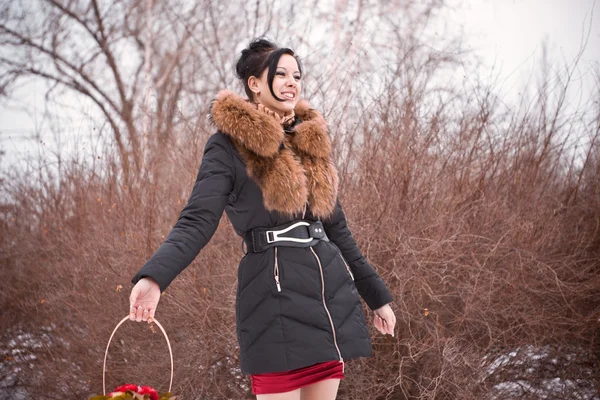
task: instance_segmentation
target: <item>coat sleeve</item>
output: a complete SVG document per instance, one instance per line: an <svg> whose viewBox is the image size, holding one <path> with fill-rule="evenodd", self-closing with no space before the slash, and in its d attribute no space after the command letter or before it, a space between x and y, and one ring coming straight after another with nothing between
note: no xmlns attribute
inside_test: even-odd
<svg viewBox="0 0 600 400"><path fill-rule="evenodd" d="M355 284L360 295L371 309L375 310L393 301L393 297L383 281L374 268L366 259L356 243L347 225L346 217L338 200L331 218L322 222L329 239L337 246L348 263L354 276Z"/></svg>
<svg viewBox="0 0 600 400"><path fill-rule="evenodd" d="M179 218L164 242L153 255L134 276L131 282L135 285L143 276L153 278L160 286L161 292L165 290L176 276L180 273L193 261L200 251L210 240L217 228L235 181L235 175L232 152L227 139L222 134L218 133L211 136L206 144L199 171L187 204L180 213Z"/></svg>

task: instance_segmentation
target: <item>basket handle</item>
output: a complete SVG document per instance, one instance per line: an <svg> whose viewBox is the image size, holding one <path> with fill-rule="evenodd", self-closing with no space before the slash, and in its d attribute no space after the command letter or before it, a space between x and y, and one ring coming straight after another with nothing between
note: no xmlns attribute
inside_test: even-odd
<svg viewBox="0 0 600 400"><path fill-rule="evenodd" d="M106 349L104 358L103 371L103 395L106 395L105 382L106 363L108 352L109 347L112 339L114 335L117 330L126 320L130 319L129 315L125 316L117 325L114 329L109 339ZM171 369L170 381L169 386L168 392L171 392L172 385L173 379L173 356L171 347L170 342L165 330L159 322L155 319L151 317L152 322L156 323L160 329L166 339L170 355Z"/></svg>

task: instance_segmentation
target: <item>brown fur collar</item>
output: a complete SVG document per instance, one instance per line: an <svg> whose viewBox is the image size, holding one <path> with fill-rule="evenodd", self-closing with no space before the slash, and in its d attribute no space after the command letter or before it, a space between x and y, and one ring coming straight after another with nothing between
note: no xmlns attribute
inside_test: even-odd
<svg viewBox="0 0 600 400"><path fill-rule="evenodd" d="M301 99L294 111L301 122L295 125L292 134L286 134L278 121L266 113L258 110L256 106L230 91L220 91L211 106L210 118L219 130L230 136L246 163L248 175L261 187L265 207L270 211L275 210L292 217L302 212L307 204L315 217L325 219L331 215L336 203L338 187L338 173L331 159L331 143L324 118L319 112L311 108L307 101Z"/></svg>

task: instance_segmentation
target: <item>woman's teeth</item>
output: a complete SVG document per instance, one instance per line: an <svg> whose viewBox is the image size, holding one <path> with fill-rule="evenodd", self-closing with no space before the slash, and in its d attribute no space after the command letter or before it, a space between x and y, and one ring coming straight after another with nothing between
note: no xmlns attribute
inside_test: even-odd
<svg viewBox="0 0 600 400"><path fill-rule="evenodd" d="M283 93L283 96L288 98L291 99L292 99L296 96L292 93Z"/></svg>

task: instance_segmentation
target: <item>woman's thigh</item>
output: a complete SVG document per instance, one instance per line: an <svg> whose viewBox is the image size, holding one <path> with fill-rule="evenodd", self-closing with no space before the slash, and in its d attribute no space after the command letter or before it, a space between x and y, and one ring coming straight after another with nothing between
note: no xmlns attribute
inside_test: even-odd
<svg viewBox="0 0 600 400"><path fill-rule="evenodd" d="M301 389L301 393L300 400L335 400L337 395L338 390L340 383L340 379L327 379Z"/></svg>
<svg viewBox="0 0 600 400"><path fill-rule="evenodd" d="M265 394L257 395L257 400L300 400L301 389L298 389L293 391L282 393L269 394Z"/></svg>

